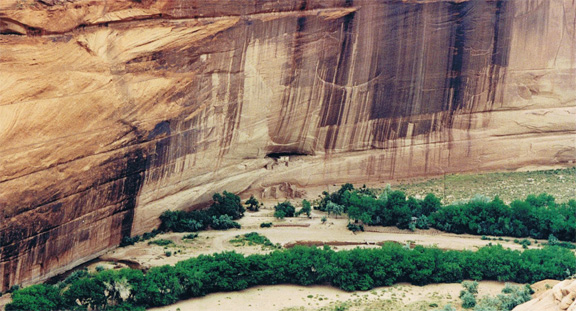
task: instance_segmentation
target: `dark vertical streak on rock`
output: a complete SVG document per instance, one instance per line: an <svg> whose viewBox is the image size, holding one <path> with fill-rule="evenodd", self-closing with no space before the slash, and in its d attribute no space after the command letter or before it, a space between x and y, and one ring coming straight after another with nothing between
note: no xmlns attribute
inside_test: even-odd
<svg viewBox="0 0 576 311"><path fill-rule="evenodd" d="M462 3L453 3L452 6L453 15L455 18L455 24L453 28L453 36L454 40L453 47L453 53L451 61L451 66L448 72L449 88L450 95L449 100L445 102L446 106L442 107L444 111L453 111L461 108L462 102L462 74L464 51L464 47L466 43L466 37L464 21L465 15L465 7L469 4L466 2ZM447 120L451 122L452 118L451 117Z"/></svg>
<svg viewBox="0 0 576 311"><path fill-rule="evenodd" d="M121 236L130 236L134 217L134 210L136 206L138 194L142 186L147 165L143 150L139 149L127 155L127 160L125 172L127 177L124 183L123 194L127 199L124 206L124 210L126 211L121 223Z"/></svg>
<svg viewBox="0 0 576 311"><path fill-rule="evenodd" d="M511 22L509 17L508 8L513 5L504 0L498 0L496 4L496 10L494 20L494 31L493 46L491 58L491 63L489 72L488 101L489 108L497 102L497 88L500 82L500 70L503 68L508 66L511 35Z"/></svg>
<svg viewBox="0 0 576 311"><path fill-rule="evenodd" d="M320 126L340 125L342 115L344 108L344 100L346 93L345 89L336 86L345 86L349 77L352 73L350 68L352 59L351 53L353 37L352 29L355 16L355 11L343 17L342 22L342 29L341 33L342 37L338 58L332 66L333 75L326 75L331 79L327 81L334 86L328 85L323 100ZM326 142L325 145L330 146L334 142Z"/></svg>

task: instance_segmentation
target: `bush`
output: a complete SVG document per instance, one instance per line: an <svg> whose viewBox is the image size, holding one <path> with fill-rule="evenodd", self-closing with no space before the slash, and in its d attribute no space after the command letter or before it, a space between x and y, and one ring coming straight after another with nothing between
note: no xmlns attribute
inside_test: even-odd
<svg viewBox="0 0 576 311"><path fill-rule="evenodd" d="M157 236L157 235L161 233L161 231L156 229L155 229L150 232L147 232L142 235L142 239L144 240L148 240L153 238Z"/></svg>
<svg viewBox="0 0 576 311"><path fill-rule="evenodd" d="M72 283L80 279L88 276L89 274L87 270L88 269L78 269L80 270L76 270L71 273L62 281L63 285L67 285Z"/></svg>
<svg viewBox="0 0 576 311"><path fill-rule="evenodd" d="M305 200L303 200L302 203L302 207L296 214L296 216L298 216L302 214L306 214L310 219L311 211L311 204L309 201Z"/></svg>
<svg viewBox="0 0 576 311"><path fill-rule="evenodd" d="M228 215L220 215L219 217L213 216L212 219L211 226L213 229L222 230L226 230L232 228L241 228L240 224L232 220L232 217Z"/></svg>
<svg viewBox="0 0 576 311"><path fill-rule="evenodd" d="M268 228L272 227L273 223L272 225L272 222L265 222L260 224L260 228Z"/></svg>
<svg viewBox="0 0 576 311"><path fill-rule="evenodd" d="M288 201L284 201L286 202L278 203L274 208L275 210L274 217L281 219L282 219L286 217L294 217L295 215L295 207Z"/></svg>
<svg viewBox="0 0 576 311"><path fill-rule="evenodd" d="M128 236L124 236L121 241L119 246L122 247L133 245L139 241L140 241L141 237L138 235L137 235L133 237Z"/></svg>
<svg viewBox="0 0 576 311"><path fill-rule="evenodd" d="M251 232L241 236L237 234L236 238L229 241L236 246L242 246L247 245L251 246L256 245L262 245L262 249L270 249L279 248L278 246L273 244L268 238L255 232Z"/></svg>
<svg viewBox="0 0 576 311"><path fill-rule="evenodd" d="M170 251L165 251L165 254L167 257L171 257L172 256L172 252Z"/></svg>
<svg viewBox="0 0 576 311"><path fill-rule="evenodd" d="M162 231L187 232L193 232L206 229L209 226L215 229L225 229L239 227L238 223L228 221L228 219L235 220L240 218L244 215L245 209L242 205L239 196L224 191L223 194L215 193L213 196L214 203L206 210L197 210L189 212L179 211L165 211L160 217L162 223L160 227Z"/></svg>
<svg viewBox="0 0 576 311"><path fill-rule="evenodd" d="M191 234L184 235L182 238L182 240L192 240L198 237L199 234L197 233L189 233Z"/></svg>
<svg viewBox="0 0 576 311"><path fill-rule="evenodd" d="M465 291L469 292L473 294L477 294L478 292L478 282L476 281L465 281L463 282L462 283L463 288L464 286Z"/></svg>
<svg viewBox="0 0 576 311"><path fill-rule="evenodd" d="M349 230L353 232L364 231L364 226L360 224L360 225L355 224L351 223L348 223L347 228Z"/></svg>
<svg viewBox="0 0 576 311"><path fill-rule="evenodd" d="M251 196L244 204L248 206L246 208L250 211L255 212L259 211L260 202L253 196Z"/></svg>
<svg viewBox="0 0 576 311"><path fill-rule="evenodd" d="M466 309L468 309L473 308L476 304L476 299L474 295L472 293L465 291L461 296L462 303L462 307Z"/></svg>
<svg viewBox="0 0 576 311"><path fill-rule="evenodd" d="M156 240L148 242L149 245L155 244L153 245L163 246L172 245L174 244L173 241L165 239L160 239Z"/></svg>

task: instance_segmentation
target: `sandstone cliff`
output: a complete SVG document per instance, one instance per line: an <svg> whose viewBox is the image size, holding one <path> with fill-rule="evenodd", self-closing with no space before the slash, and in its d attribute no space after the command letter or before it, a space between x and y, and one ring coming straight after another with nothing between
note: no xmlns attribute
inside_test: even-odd
<svg viewBox="0 0 576 311"><path fill-rule="evenodd" d="M391 179L478 170L509 169L542 165L573 165L576 155L576 0L190 0L2 0L0 8L0 291L15 284L36 282L93 257L118 244L122 236L146 232L158 224L157 216L166 209L186 209L208 201L214 191L288 192L309 186L347 182L385 182Z"/></svg>
<svg viewBox="0 0 576 311"><path fill-rule="evenodd" d="M566 280L557 284L549 290L541 294L537 297L529 301L514 308L513 311L532 311L536 310L541 311L576 311L576 280Z"/></svg>

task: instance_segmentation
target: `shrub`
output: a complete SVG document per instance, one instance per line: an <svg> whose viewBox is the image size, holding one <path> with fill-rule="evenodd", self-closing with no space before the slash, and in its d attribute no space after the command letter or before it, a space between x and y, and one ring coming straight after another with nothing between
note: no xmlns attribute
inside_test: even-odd
<svg viewBox="0 0 576 311"><path fill-rule="evenodd" d="M62 283L66 285L74 282L79 279L86 277L90 274L89 273L87 270L88 269L80 269L74 271L67 276Z"/></svg>
<svg viewBox="0 0 576 311"><path fill-rule="evenodd" d="M478 292L478 282L476 281L465 281L463 282L462 283L463 288L464 286L465 291L469 292L473 294L477 294Z"/></svg>
<svg viewBox="0 0 576 311"><path fill-rule="evenodd" d="M253 196L251 196L244 204L248 206L246 208L250 211L255 212L259 211L260 202Z"/></svg>
<svg viewBox="0 0 576 311"><path fill-rule="evenodd" d="M265 223L261 223L260 226L262 228L268 228L272 227L273 223L272 225L272 222L263 222Z"/></svg>
<svg viewBox="0 0 576 311"><path fill-rule="evenodd" d="M251 232L241 236L237 234L236 238L229 241L236 246L242 246L246 245L246 244L250 246L255 245L262 245L262 249L269 249L280 248L275 245L266 237L255 232Z"/></svg>
<svg viewBox="0 0 576 311"><path fill-rule="evenodd" d="M274 217L281 219L282 219L286 217L294 217L295 215L295 207L288 201L284 201L286 202L278 203L274 208L275 210Z"/></svg>
<svg viewBox="0 0 576 311"><path fill-rule="evenodd" d="M172 252L170 251L165 251L165 254L167 257L171 257L172 256Z"/></svg>
<svg viewBox="0 0 576 311"><path fill-rule="evenodd" d="M310 219L311 211L311 205L309 201L305 200L303 200L302 203L302 207L296 214L296 216L298 216L302 214L306 214Z"/></svg>
<svg viewBox="0 0 576 311"><path fill-rule="evenodd" d="M360 225L355 224L351 223L348 223L347 227L348 229L349 230L353 232L364 231L364 226L360 224Z"/></svg>
<svg viewBox="0 0 576 311"><path fill-rule="evenodd" d="M119 246L122 247L133 245L137 242L140 241L141 237L138 235L137 235L133 237L128 236L124 236L121 241Z"/></svg>
<svg viewBox="0 0 576 311"><path fill-rule="evenodd" d="M142 235L142 239L144 240L148 240L157 236L161 231L156 229L155 229L150 232L147 232Z"/></svg>
<svg viewBox="0 0 576 311"><path fill-rule="evenodd" d="M221 230L226 230L232 228L241 228L240 224L232 220L232 217L228 215L220 215L219 217L213 216L212 217L211 227L214 229Z"/></svg>
<svg viewBox="0 0 576 311"><path fill-rule="evenodd" d="M235 227L239 227L239 224L229 222L228 219L235 220L242 217L245 209L242 205L239 197L231 193L224 191L223 194L215 193L213 196L214 203L206 210L197 210L189 212L181 211L165 211L160 217L162 223L160 227L162 231L187 232L193 232L206 229L209 226L215 229L225 229Z"/></svg>
<svg viewBox="0 0 576 311"><path fill-rule="evenodd" d="M184 235L182 238L182 240L192 240L196 238L200 234L196 233L189 233L191 234Z"/></svg>
<svg viewBox="0 0 576 311"><path fill-rule="evenodd" d="M465 293L461 295L462 305L463 308L468 309L473 308L476 304L476 300L475 296L471 293L466 291Z"/></svg>
<svg viewBox="0 0 576 311"><path fill-rule="evenodd" d="M160 239L156 240L148 242L149 245L155 244L153 245L163 246L172 245L174 244L173 241L165 239Z"/></svg>

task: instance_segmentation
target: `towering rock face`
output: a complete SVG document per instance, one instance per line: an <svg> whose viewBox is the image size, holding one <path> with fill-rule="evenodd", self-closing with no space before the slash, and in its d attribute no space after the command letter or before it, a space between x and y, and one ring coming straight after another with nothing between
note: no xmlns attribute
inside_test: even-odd
<svg viewBox="0 0 576 311"><path fill-rule="evenodd" d="M317 185L348 182L385 182L392 179L477 170L506 169L555 164L572 165L576 159L576 6L575 0L304 0L150 0L134 1L74 0L2 0L0 10L0 289L35 282L89 259L118 244L122 236L148 231L158 224L158 216L166 209L187 209L208 201L214 191L286 192Z"/></svg>

